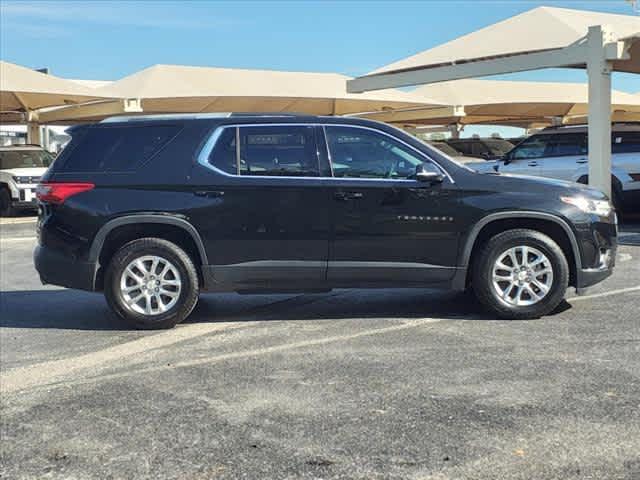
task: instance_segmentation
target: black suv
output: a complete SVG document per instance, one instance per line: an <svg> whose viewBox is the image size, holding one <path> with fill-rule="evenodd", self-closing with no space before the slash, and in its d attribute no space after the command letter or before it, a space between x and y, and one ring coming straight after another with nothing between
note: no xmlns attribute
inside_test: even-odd
<svg viewBox="0 0 640 480"><path fill-rule="evenodd" d="M389 125L354 118L250 115L173 115L107 119L99 124L71 128L72 140L47 172L37 193L40 203L39 240L34 262L43 282L84 290L104 291L109 305L118 315L138 328L168 328L185 319L195 307L200 291L232 291L246 293L326 291L333 288L434 287L461 290L472 287L479 300L502 318L531 318L549 313L561 302L569 285L581 289L609 277L614 263L617 231L615 213L604 194L577 184L496 174L480 174L461 166L436 149Z"/></svg>

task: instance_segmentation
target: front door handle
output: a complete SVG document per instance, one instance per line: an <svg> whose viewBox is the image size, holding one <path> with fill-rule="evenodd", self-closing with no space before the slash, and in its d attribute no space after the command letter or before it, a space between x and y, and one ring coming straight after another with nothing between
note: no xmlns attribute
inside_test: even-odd
<svg viewBox="0 0 640 480"><path fill-rule="evenodd" d="M218 198L224 196L225 192L224 191L216 190L199 190L194 192L194 195L201 197L214 198Z"/></svg>
<svg viewBox="0 0 640 480"><path fill-rule="evenodd" d="M345 201L357 199L360 199L364 197L363 193L359 192L349 192L339 191L334 193L334 199L341 201Z"/></svg>
<svg viewBox="0 0 640 480"><path fill-rule="evenodd" d="M581 164L588 163L588 159L584 158L579 158L581 159L576 160L576 164L577 163Z"/></svg>
<svg viewBox="0 0 640 480"><path fill-rule="evenodd" d="M528 164L528 166L534 167L538 166L538 165L537 161L530 161Z"/></svg>

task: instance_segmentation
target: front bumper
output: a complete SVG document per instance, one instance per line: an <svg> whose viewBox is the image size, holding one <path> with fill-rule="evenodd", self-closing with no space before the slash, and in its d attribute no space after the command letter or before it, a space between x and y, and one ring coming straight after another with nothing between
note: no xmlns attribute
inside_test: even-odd
<svg viewBox="0 0 640 480"><path fill-rule="evenodd" d="M592 236L593 243L589 245L592 252L592 259L591 266L579 269L576 273L576 290L579 294L584 293L585 289L602 281L612 275L615 264L617 249L617 228L614 229L615 235L611 236L602 235L603 229L594 228ZM585 247L585 241L581 246Z"/></svg>
<svg viewBox="0 0 640 480"><path fill-rule="evenodd" d="M34 263L37 271L43 284L51 284L76 289L92 291L94 290L97 268L97 264L92 262L82 262L66 256L56 251L41 245L37 245L34 251Z"/></svg>
<svg viewBox="0 0 640 480"><path fill-rule="evenodd" d="M612 267L607 269L600 270L590 269L583 269L578 272L577 281L576 291L579 295L585 293L587 288L601 282L610 276L613 272Z"/></svg>

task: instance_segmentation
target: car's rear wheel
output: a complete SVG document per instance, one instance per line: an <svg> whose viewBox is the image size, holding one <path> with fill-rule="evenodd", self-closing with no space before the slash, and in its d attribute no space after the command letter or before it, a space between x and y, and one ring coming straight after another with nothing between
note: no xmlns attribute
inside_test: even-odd
<svg viewBox="0 0 640 480"><path fill-rule="evenodd" d="M514 229L499 234L491 238L480 250L473 267L472 283L478 300L503 319L523 319L536 318L547 314L554 310L563 299L568 285L569 269L566 258L561 248L549 237L537 231L525 229Z"/></svg>
<svg viewBox="0 0 640 480"><path fill-rule="evenodd" d="M105 296L109 305L114 312L132 326L141 329L159 329L170 328L187 318L197 303L199 291L197 272L191 259L181 248L171 242L156 238L144 238L128 243L115 253L108 267L105 279Z"/></svg>

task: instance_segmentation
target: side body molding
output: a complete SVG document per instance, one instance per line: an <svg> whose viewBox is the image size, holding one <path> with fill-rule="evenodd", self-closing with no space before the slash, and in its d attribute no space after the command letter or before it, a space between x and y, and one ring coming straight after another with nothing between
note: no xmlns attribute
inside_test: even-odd
<svg viewBox="0 0 640 480"><path fill-rule="evenodd" d="M479 220L472 228L466 238L458 263L459 269L452 283L452 287L456 290L465 290L466 276L473 247L480 232L484 227L492 222L497 220L530 218L550 221L555 223L562 227L566 234L570 242L575 261L576 273L580 275L582 265L582 261L578 243L576 239L575 234L567 222L560 217L548 213L532 211L523 211L517 210L492 213Z"/></svg>
<svg viewBox="0 0 640 480"><path fill-rule="evenodd" d="M119 217L111 220L101 227L94 239L89 252L89 262L98 262L99 256L105 241L109 233L116 228L124 225L149 223L173 225L182 229L189 233L196 245L201 258L203 265L207 265L208 261L203 242L199 234L194 226L184 218L173 215L157 214L135 214Z"/></svg>

